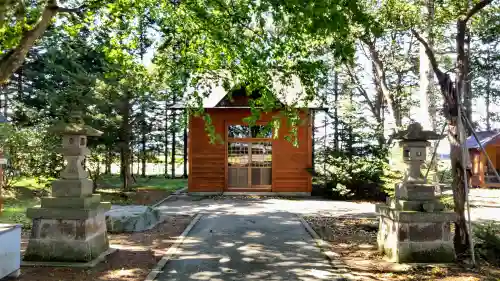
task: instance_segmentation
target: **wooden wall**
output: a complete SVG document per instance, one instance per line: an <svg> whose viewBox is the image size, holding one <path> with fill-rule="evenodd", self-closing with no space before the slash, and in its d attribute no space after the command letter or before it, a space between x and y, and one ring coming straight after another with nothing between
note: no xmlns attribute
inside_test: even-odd
<svg viewBox="0 0 500 281"><path fill-rule="evenodd" d="M232 109L219 109L206 109L210 115L216 130L224 140L224 144L211 144L207 135L203 119L191 116L189 126L188 152L189 164L189 177L188 182L189 192L218 192L227 191L226 170L226 157L227 143L226 128L227 124L243 124L242 119L250 115L249 109L236 108ZM272 192L312 192L312 179L310 174L306 169L312 167L312 137L311 124L308 112L303 111L301 115L301 122L298 133L299 146L295 147L284 138L289 129L283 117L278 139L272 140L273 147L272 156ZM265 122L272 120L273 114L267 114L260 119Z"/></svg>
<svg viewBox="0 0 500 281"><path fill-rule="evenodd" d="M487 187L496 186L494 187L500 186L500 184L496 183L486 183L485 173L489 172L488 171L489 167L486 155L480 150L476 149L470 149L469 152L470 158L472 162L472 174L471 180L473 186ZM489 143L485 148L486 152L488 155L494 167L499 168L500 162L500 141L495 141L497 142Z"/></svg>

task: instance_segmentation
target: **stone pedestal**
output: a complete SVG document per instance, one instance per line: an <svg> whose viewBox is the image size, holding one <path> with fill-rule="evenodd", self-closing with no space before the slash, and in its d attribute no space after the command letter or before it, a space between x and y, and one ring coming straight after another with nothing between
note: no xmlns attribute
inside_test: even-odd
<svg viewBox="0 0 500 281"><path fill-rule="evenodd" d="M42 203L41 208L29 208L27 214L33 221L32 230L27 249L24 256L24 260L29 261L87 262L96 258L110 247L107 236L105 216L105 212L110 208L109 204L100 203L84 208L70 207L71 203L64 207L47 207ZM49 199L62 205L64 201L57 198L42 198Z"/></svg>
<svg viewBox="0 0 500 281"><path fill-rule="evenodd" d="M401 139L404 161L407 165L407 170L404 182L396 185L394 198L389 198L386 203L377 205L377 211L379 215L379 230L377 239L379 251L385 254L391 261L408 263L417 262L434 262L439 263L454 262L455 254L450 227L452 222L456 220L456 213L443 211L444 207L436 196L434 185L427 184L421 173L420 168L426 157L426 151L427 139L434 139L440 137L430 131L423 131L418 123L410 125L407 131L399 132L396 138Z"/></svg>
<svg viewBox="0 0 500 281"><path fill-rule="evenodd" d="M379 251L385 254L391 261L404 263L419 262L432 262L441 263L452 262L456 259L450 229L451 222L455 220L455 213L451 212L428 212L397 210L390 207L384 204L381 204L376 207L380 217L378 237L377 238Z"/></svg>
<svg viewBox="0 0 500 281"><path fill-rule="evenodd" d="M52 184L52 197L41 198L41 207L29 208L26 215L33 220L33 224L30 239L24 257L24 261L82 262L88 262L99 256L109 248L105 217L105 212L110 209L111 203L100 203L100 195L92 193L92 181L88 179L87 173L81 165L84 158L89 152L86 146L86 135L100 135L98 131L78 123L64 126L60 131L63 135L63 146L61 150L67 164L66 168L61 174L61 179L55 180Z"/></svg>

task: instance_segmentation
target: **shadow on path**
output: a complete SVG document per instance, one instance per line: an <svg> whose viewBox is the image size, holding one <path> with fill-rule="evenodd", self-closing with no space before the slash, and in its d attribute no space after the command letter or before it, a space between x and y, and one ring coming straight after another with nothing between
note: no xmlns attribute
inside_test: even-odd
<svg viewBox="0 0 500 281"><path fill-rule="evenodd" d="M232 207L233 213L218 212L204 215L191 231L175 257L167 263L157 280L291 280L345 280L340 273L333 268L329 262L316 246L314 241L304 228L296 216L288 212L268 212L252 213L250 205L245 208L241 201L236 208ZM236 214L239 210L243 214ZM257 202L248 202L253 205Z"/></svg>

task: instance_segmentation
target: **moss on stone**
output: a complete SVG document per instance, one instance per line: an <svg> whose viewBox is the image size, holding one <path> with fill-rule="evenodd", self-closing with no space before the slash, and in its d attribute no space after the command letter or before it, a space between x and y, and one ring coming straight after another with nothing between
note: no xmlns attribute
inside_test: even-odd
<svg viewBox="0 0 500 281"><path fill-rule="evenodd" d="M411 249L413 248L400 249L398 260L398 262L411 262L409 263L415 262L446 263L450 263L455 261L455 253L453 247L445 246L441 246L434 249L421 250Z"/></svg>

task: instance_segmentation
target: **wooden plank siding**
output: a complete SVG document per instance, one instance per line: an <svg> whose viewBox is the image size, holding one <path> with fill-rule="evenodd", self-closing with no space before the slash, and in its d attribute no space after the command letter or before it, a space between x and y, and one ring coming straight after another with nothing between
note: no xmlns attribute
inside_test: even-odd
<svg viewBox="0 0 500 281"><path fill-rule="evenodd" d="M189 167L188 192L217 192L228 191L227 184L227 138L226 127L230 124L244 124L243 119L250 115L250 110L242 108L226 109L211 108L206 110L210 115L216 131L224 139L224 144L210 144L203 119L196 117L190 117L188 146L189 158ZM312 178L307 169L312 167L312 129L308 111L304 110L300 116L302 121L299 127L298 134L299 147L295 147L283 137L288 134L289 129L286 119L282 118L278 139L269 139L272 143L272 192L312 192ZM272 120L274 114L264 114L260 121L267 122ZM239 191L260 191L256 188L247 188Z"/></svg>

